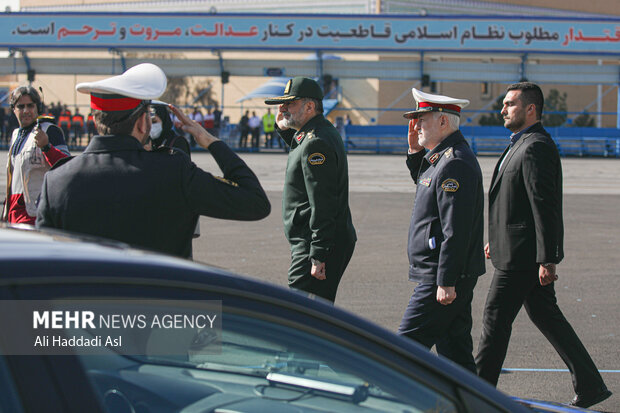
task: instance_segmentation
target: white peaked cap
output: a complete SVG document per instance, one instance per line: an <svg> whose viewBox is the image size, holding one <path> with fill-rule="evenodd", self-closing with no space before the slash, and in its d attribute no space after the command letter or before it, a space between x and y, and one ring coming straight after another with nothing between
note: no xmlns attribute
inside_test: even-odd
<svg viewBox="0 0 620 413"><path fill-rule="evenodd" d="M150 63L142 63L127 70L123 74L98 81L81 83L76 86L77 91L83 93L93 93L106 95L115 94L124 96L135 99L146 100L157 99L164 93L167 85L167 79L165 74L162 69L155 65Z"/></svg>
<svg viewBox="0 0 620 413"><path fill-rule="evenodd" d="M457 99L446 96L427 93L421 91L415 88L412 88L412 93L416 103L416 110L405 113L403 116L408 119L412 119L417 118L420 114L428 112L440 112L453 114L460 116L461 109L469 105L470 101L466 99Z"/></svg>

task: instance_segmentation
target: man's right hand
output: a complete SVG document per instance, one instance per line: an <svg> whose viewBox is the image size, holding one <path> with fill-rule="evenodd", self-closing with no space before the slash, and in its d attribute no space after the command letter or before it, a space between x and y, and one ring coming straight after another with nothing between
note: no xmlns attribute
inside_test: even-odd
<svg viewBox="0 0 620 413"><path fill-rule="evenodd" d="M486 259L490 259L491 258L490 251L490 247L488 242L484 247L484 251Z"/></svg>
<svg viewBox="0 0 620 413"><path fill-rule="evenodd" d="M278 127L281 131L284 131L290 128L284 125L284 121L285 119L283 114L284 113L278 110L277 112L275 121Z"/></svg>
<svg viewBox="0 0 620 413"><path fill-rule="evenodd" d="M425 148L418 143L418 131L414 129L417 123L417 119L410 119L408 127L408 137L409 153L416 153L421 151Z"/></svg>
<svg viewBox="0 0 620 413"><path fill-rule="evenodd" d="M195 139L198 144L202 147L206 149L214 142L220 140L212 135L207 131L198 123L187 116L179 109L172 105L169 105L170 110L174 113L179 120L182 126L181 127L183 131L191 134Z"/></svg>

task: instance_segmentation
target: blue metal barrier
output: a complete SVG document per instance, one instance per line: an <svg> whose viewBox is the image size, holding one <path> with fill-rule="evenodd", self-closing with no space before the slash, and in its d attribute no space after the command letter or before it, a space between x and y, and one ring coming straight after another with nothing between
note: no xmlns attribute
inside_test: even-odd
<svg viewBox="0 0 620 413"><path fill-rule="evenodd" d="M612 128L554 127L546 129L554 138L561 156L620 158L620 129ZM348 152L368 153L406 153L408 147L407 138L408 129L407 125L375 125L371 126L349 125L341 130L343 141ZM492 155L502 154L508 143L509 131L502 126L463 126L461 130L475 154ZM237 148L239 136L239 132L235 124L229 124L220 129L220 138L233 148ZM8 141L0 141L0 151L8 148ZM71 147L72 150L84 149L84 147ZM195 147L191 150L200 152L201 148ZM246 151L259 151L250 148Z"/></svg>
<svg viewBox="0 0 620 413"><path fill-rule="evenodd" d="M598 157L611 157L620 158L620 129L610 128L560 127L553 127L546 129L554 138L561 156ZM347 150L351 152L394 153L402 153L407 151L407 125L392 125L370 126L350 125L345 127L343 137ZM500 126L463 126L461 130L475 153L492 155L501 154L507 146L509 134L508 130Z"/></svg>

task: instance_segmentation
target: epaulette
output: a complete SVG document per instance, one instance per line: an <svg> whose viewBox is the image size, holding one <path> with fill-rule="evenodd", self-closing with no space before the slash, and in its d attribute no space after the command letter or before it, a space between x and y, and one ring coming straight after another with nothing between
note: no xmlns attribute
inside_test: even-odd
<svg viewBox="0 0 620 413"><path fill-rule="evenodd" d="M53 116L41 115L37 117L37 122L39 123L46 122L50 123L55 124L55 119Z"/></svg>
<svg viewBox="0 0 620 413"><path fill-rule="evenodd" d="M167 153L170 155L181 154L188 157L189 159L189 155L186 152L181 149L174 147L165 146L161 146L153 150L153 152L158 152Z"/></svg>

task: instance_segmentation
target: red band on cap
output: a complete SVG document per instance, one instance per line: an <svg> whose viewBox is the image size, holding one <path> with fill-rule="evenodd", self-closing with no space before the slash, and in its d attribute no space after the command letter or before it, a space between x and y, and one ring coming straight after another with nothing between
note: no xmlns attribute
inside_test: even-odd
<svg viewBox="0 0 620 413"><path fill-rule="evenodd" d="M113 98L102 98L91 94L91 108L94 109L104 111L119 111L130 110L136 108L143 100L132 98L127 97Z"/></svg>
<svg viewBox="0 0 620 413"><path fill-rule="evenodd" d="M431 107L447 109L460 113L461 109L461 107L457 105L445 104L441 104L426 102L420 102L419 104L419 108L427 107Z"/></svg>

